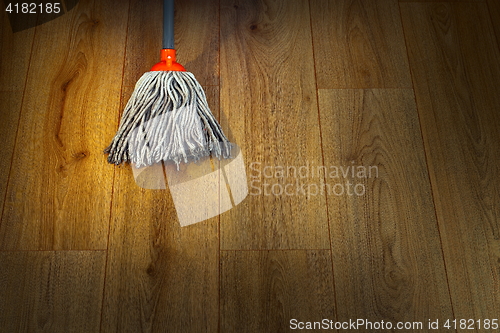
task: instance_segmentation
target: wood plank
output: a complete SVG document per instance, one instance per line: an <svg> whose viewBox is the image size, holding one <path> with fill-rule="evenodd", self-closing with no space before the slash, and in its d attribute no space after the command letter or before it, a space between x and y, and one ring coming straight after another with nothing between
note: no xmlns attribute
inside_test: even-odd
<svg viewBox="0 0 500 333"><path fill-rule="evenodd" d="M374 1L368 0L320 0L310 2L311 8L311 21L313 34L314 50L318 88L322 89L339 88L411 88L411 81L397 0Z"/></svg>
<svg viewBox="0 0 500 333"><path fill-rule="evenodd" d="M27 94L24 100L16 147L0 233L0 248L4 250L38 249L106 249L113 170L106 162L102 152L112 138L118 120L120 89L128 7L126 2L116 0L104 3L90 1L81 1L75 9L59 18L38 27L27 84Z"/></svg>
<svg viewBox="0 0 500 333"><path fill-rule="evenodd" d="M0 17L0 91L15 91L19 92L24 90L30 57L35 28L13 33L6 12L2 10ZM25 18L21 16L20 19Z"/></svg>
<svg viewBox="0 0 500 333"><path fill-rule="evenodd" d="M438 0L398 0L401 2L433 2L437 3L440 2L444 2L446 1ZM448 0L445 2L452 2L450 3L457 2L483 2L486 0Z"/></svg>
<svg viewBox="0 0 500 333"><path fill-rule="evenodd" d="M278 251L221 251L221 332L290 332L292 318L301 322L312 321L321 321L326 318L335 321L335 313L330 250L299 250L293 251L282 250ZM310 332L319 330L305 330Z"/></svg>
<svg viewBox="0 0 500 333"><path fill-rule="evenodd" d="M31 29L13 33L9 19L6 12L0 13L0 105L2 105L2 110L0 113L0 139L3 145L0 157L0 207L4 208L4 202L13 154L16 135L18 128L21 107L29 64L35 29ZM28 20L26 16L19 15L17 19ZM26 24L27 26L28 22L19 22L20 25Z"/></svg>
<svg viewBox="0 0 500 333"><path fill-rule="evenodd" d="M2 110L0 113L0 142L2 142L3 147L1 151L0 164L0 207L3 207L11 164L13 151L14 152L15 138L18 125L22 99L22 92L8 92L0 91L0 105L2 105Z"/></svg>
<svg viewBox="0 0 500 333"><path fill-rule="evenodd" d="M443 3L437 4L410 3L401 5L403 20L421 123L443 247L455 318L496 318L500 312L500 272L497 267L500 260L499 232L500 224L500 191L498 179L500 179L500 131L498 127L500 120L500 53L495 41L486 4L462 3Z"/></svg>
<svg viewBox="0 0 500 333"><path fill-rule="evenodd" d="M102 328L103 332L216 332L218 327L219 261L218 217L186 227L180 228L170 191L158 190L143 190L136 185L129 166L117 167L112 213L112 219ZM218 95L218 87L206 87L207 96L214 97ZM128 86L124 94L123 104L127 101L134 88ZM215 98L209 98L210 106L215 112L219 109Z"/></svg>
<svg viewBox="0 0 500 333"><path fill-rule="evenodd" d="M129 16L125 57L125 61L123 77L123 86L130 86L134 87L137 81L145 71L149 71L152 66L159 61L160 52L162 40L162 0L130 0L130 13L134 14Z"/></svg>
<svg viewBox="0 0 500 333"><path fill-rule="evenodd" d="M321 152L309 18L308 3L303 1L276 1L272 3L261 1L252 2L224 0L221 4L221 111L227 121L222 125L231 128L237 143L241 148L246 163L250 194L241 204L221 216L221 249L302 249L306 248L323 249L329 248L328 226L324 196L302 193L302 185L307 185L315 180L307 177L267 177L263 173L265 167L268 172L287 166L298 168L321 164ZM287 191L293 195L279 194L288 185ZM275 195L269 192L274 186Z"/></svg>
<svg viewBox="0 0 500 333"><path fill-rule="evenodd" d="M142 190L136 185L128 168L119 168L116 181L117 189L114 195L113 214L106 284L102 330L108 332L206 332L217 331L218 317L218 217L182 229L178 223L175 208L167 191Z"/></svg>
<svg viewBox="0 0 500 333"><path fill-rule="evenodd" d="M218 16L219 11L218 0L185 0L176 2L175 27L175 44L177 51L177 61L196 76L199 83L203 85L218 85L218 60L219 37L218 31L219 27ZM159 61L162 39L162 0L151 1L141 0L131 0L131 12L135 14L130 16L123 86L134 86L138 79L155 64Z"/></svg>
<svg viewBox="0 0 500 333"><path fill-rule="evenodd" d="M183 0L176 2L176 16L175 18L176 44L178 60L187 70L193 73L200 84L205 85L219 85L219 0Z"/></svg>
<svg viewBox="0 0 500 333"><path fill-rule="evenodd" d="M2 287L0 291L0 327L2 332L60 332L64 333L73 332L98 332L101 317L102 295L104 284L104 278L106 255L104 251L23 251L21 252L0 252L0 280Z"/></svg>
<svg viewBox="0 0 500 333"><path fill-rule="evenodd" d="M488 7L492 24L495 31L496 36L497 44L500 48L500 2L495 0L487 0Z"/></svg>
<svg viewBox="0 0 500 333"><path fill-rule="evenodd" d="M430 318L453 318L452 310L438 231L414 98L412 90L401 90L375 89L371 90L320 90L319 95L323 142L325 150L325 165L330 168L326 179L330 218L336 299L338 306L338 320L345 321L354 318L362 318L374 322L383 320L395 324L399 321L426 321ZM335 177L335 167L354 167L355 173ZM348 182L352 183L350 195Z"/></svg>

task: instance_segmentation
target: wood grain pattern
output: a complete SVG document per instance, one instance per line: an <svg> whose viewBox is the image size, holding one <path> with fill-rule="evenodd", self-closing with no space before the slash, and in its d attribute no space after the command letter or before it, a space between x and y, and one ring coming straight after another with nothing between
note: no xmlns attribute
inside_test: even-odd
<svg viewBox="0 0 500 333"><path fill-rule="evenodd" d="M361 318L373 321L421 321L430 318L451 318L453 314L447 284L437 225L415 104L412 90L377 90L319 90L319 96L322 128L325 151L325 164L331 166L354 166L356 171L354 176L331 178L332 172L327 176L326 183L331 185L353 183L351 195L334 188L328 197L331 231L335 286L339 320L344 321L353 318ZM359 172L374 166L378 168L364 174Z"/></svg>
<svg viewBox="0 0 500 333"><path fill-rule="evenodd" d="M178 61L189 71L193 73L200 84L205 85L219 85L219 0L183 0L176 2L176 15L175 19L176 43Z"/></svg>
<svg viewBox="0 0 500 333"><path fill-rule="evenodd" d="M99 328L106 255L104 251L67 251L63 252L45 251L23 251L21 252L0 252L0 284L0 332L4 333L33 332L98 332Z"/></svg>
<svg viewBox="0 0 500 333"><path fill-rule="evenodd" d="M30 29L15 33L12 32L11 27L6 12L2 11L0 15L0 91L15 91L19 92L24 90L33 41L34 29Z"/></svg>
<svg viewBox="0 0 500 333"><path fill-rule="evenodd" d="M0 91L0 104L2 107L0 114L0 142L2 142L3 148L0 155L0 207L3 207L7 184L11 166L12 156L14 149L15 139L21 106L23 92L8 92Z"/></svg>
<svg viewBox="0 0 500 333"><path fill-rule="evenodd" d="M130 13L134 14L129 16L127 35L127 39L123 80L123 87L134 87L138 79L155 64L159 61L160 52L162 40L162 0L130 0Z"/></svg>
<svg viewBox="0 0 500 333"><path fill-rule="evenodd" d="M3 11L0 15L0 103L1 107L0 118L0 137L3 147L0 154L0 207L4 208L4 202L15 142L15 139L18 127L22 101L33 41L34 29L27 30L13 34L6 12Z"/></svg>
<svg viewBox="0 0 500 333"><path fill-rule="evenodd" d="M72 0L64 3L78 4L68 14L35 28L11 35L5 15L0 12L0 196L6 199L0 223L0 332L290 332L290 318L305 321L364 319L375 321L422 321L452 318L495 319L500 311L500 230L499 226L500 132L500 50L498 42L498 2L492 0L428 2L348 0L289 1L285 0L177 0L176 33L179 61L194 73L205 89L210 106L231 138L243 149L249 181L267 182L271 195L251 195L237 207L217 217L181 229L169 190L142 190L135 183L129 166L109 166L102 152L116 132L120 114L138 78L156 62L161 44L161 0L104 1ZM294 192L290 196L271 193L290 184L321 184L322 176L277 177L275 166L308 166L378 166L378 178L347 177L352 183L362 183L367 192L360 196ZM382 89L320 89L316 88L377 87ZM325 180L331 185L343 180L329 178ZM407 47L413 79L409 74Z"/></svg>
<svg viewBox="0 0 500 333"><path fill-rule="evenodd" d="M330 250L301 250L293 251L284 250L280 251L221 251L221 323L220 332L294 332L290 328L290 320L295 318L299 321L320 321L327 318L335 321L334 299ZM310 332L319 330L304 330Z"/></svg>
<svg viewBox="0 0 500 333"><path fill-rule="evenodd" d="M1 107L0 118L0 141L3 147L0 154L0 206L3 210L7 185L18 126L23 96L33 41L34 29L26 30L13 34L6 11L2 11L0 15L0 103Z"/></svg>
<svg viewBox="0 0 500 333"><path fill-rule="evenodd" d="M0 248L4 250L27 249L106 249L113 169L106 164L102 152L114 133L119 104L120 83L125 39L128 4L122 1L96 2L95 7L92 1L80 1L78 6L66 15L38 27L33 50L33 60L29 71L19 130L0 233Z"/></svg>
<svg viewBox="0 0 500 333"><path fill-rule="evenodd" d="M486 4L463 3L451 4L446 3L434 4L409 3L401 4L402 14L424 140L448 275L448 279L456 318L488 318L500 314L500 272L499 268L500 256L500 190L498 180L500 176L500 132L498 126L500 122L500 53L493 36Z"/></svg>
<svg viewBox="0 0 500 333"><path fill-rule="evenodd" d="M277 177L267 178L262 172L264 167L272 168L290 166L321 165L321 154L308 7L306 2L300 1L251 2L224 0L221 9L221 112L229 122L223 125L231 128L237 144L241 146L249 178L257 189L249 188L250 194L241 204L221 216L221 249L291 249L310 248L321 249L329 247L328 229L324 197L303 194L300 190L302 184L313 180L294 177ZM292 184L296 195L266 195L264 190L269 191L273 185L277 194L286 184ZM297 59L296 55L300 55L300 66Z"/></svg>
<svg viewBox="0 0 500 333"><path fill-rule="evenodd" d="M122 167L117 170L113 203L110 243L103 315L102 332L216 332L218 324L218 248L218 217L183 228L179 226L174 206L168 190L143 190L136 185L128 167Z"/></svg>
<svg viewBox="0 0 500 333"><path fill-rule="evenodd" d="M487 0L488 8L489 11L492 24L495 31L496 38L498 47L500 48L500 2L495 0Z"/></svg>
<svg viewBox="0 0 500 333"><path fill-rule="evenodd" d="M411 88L411 81L401 24L397 0L374 1L368 0L321 0L310 1L311 9L311 20L313 35L316 71L319 89L340 88Z"/></svg>

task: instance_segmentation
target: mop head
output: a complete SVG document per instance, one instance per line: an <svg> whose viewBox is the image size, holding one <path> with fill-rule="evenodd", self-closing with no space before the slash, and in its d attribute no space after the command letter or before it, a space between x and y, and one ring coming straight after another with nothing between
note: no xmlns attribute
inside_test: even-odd
<svg viewBox="0 0 500 333"><path fill-rule="evenodd" d="M218 158L231 158L231 145L210 110L203 90L192 73L180 71L151 71L144 74L139 80L131 97L126 106L117 132L112 142L105 152L109 154L108 162L116 165L126 162L134 163L137 168L148 166L164 161L174 161L178 166L181 161L187 163L191 160L195 161L202 157L211 155Z"/></svg>

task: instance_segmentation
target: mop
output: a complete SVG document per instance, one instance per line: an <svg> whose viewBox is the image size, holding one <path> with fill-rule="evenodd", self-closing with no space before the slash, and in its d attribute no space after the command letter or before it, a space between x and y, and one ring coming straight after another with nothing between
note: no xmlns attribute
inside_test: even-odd
<svg viewBox="0 0 500 333"><path fill-rule="evenodd" d="M122 115L118 130L110 145L104 151L108 156L108 163L119 165L124 162L131 162L138 168L172 160L179 169L179 163L183 162L196 161L205 156L213 156L217 158L231 158L231 145L209 108L204 91L192 73L186 71L182 65L176 62L176 52L174 48L174 0L163 0L163 42L160 57L161 61L155 65L139 79Z"/></svg>

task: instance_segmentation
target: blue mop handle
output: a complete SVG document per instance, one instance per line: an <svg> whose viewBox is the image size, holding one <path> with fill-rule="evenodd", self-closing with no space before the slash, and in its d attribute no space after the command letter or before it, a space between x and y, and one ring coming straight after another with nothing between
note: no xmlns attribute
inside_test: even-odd
<svg viewBox="0 0 500 333"><path fill-rule="evenodd" d="M162 49L174 49L174 0L163 0L163 38Z"/></svg>

